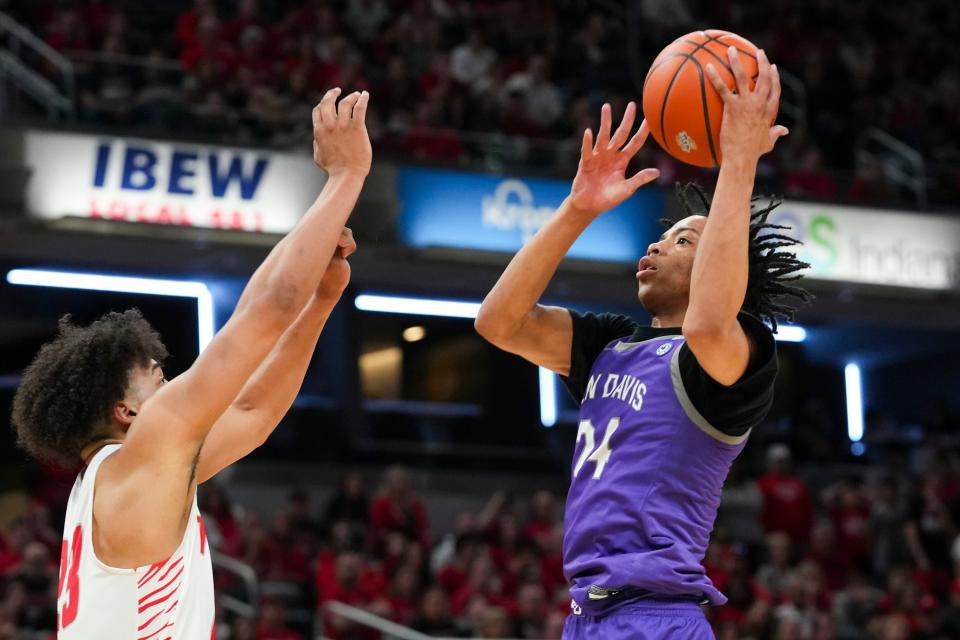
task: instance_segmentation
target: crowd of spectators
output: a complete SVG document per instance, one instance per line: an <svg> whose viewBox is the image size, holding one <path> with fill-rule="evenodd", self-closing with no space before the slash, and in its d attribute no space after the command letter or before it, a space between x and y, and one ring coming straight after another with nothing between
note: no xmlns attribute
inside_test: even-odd
<svg viewBox="0 0 960 640"><path fill-rule="evenodd" d="M292 490L285 504L267 514L234 502L224 486L209 482L201 491L201 507L212 546L252 567L259 579L260 601L255 617L218 608L217 637L223 640L299 640L322 635L333 640L377 640L380 635L326 608L327 602L340 602L431 635L445 637L559 639L570 604L562 569L562 503L557 495L543 489L522 500L495 494L481 510L459 513L450 532L431 528L425 498L415 491L408 470L388 468L377 491L369 493L364 475L349 472L321 504L303 490ZM856 472L828 477L794 471L790 447L777 442L766 449L763 469L746 472L749 462L738 461L731 470L704 565L711 579L730 599L724 607L705 607L719 640L945 640L960 637L960 473L955 450L921 446L915 475L878 465L856 467ZM64 506L36 500L0 530L0 638L36 640L53 638L60 538L55 515ZM245 585L234 573L215 570L216 592L249 601Z"/></svg>
<svg viewBox="0 0 960 640"><path fill-rule="evenodd" d="M737 0L633 0L621 4L571 0L302 0L174 1L149 7L122 0L43 0L29 3L19 17L78 64L80 117L88 123L259 144L303 145L309 134L309 110L326 88L372 91L369 126L379 151L439 163L478 163L494 169L515 163L570 173L582 130L596 122L599 104L607 100L620 112L628 99L637 99L646 68L661 48L683 32L716 26L740 33L766 49L782 70L803 83L802 94L790 83L783 99L806 113L805 125L782 109L792 133L765 169L790 196L882 204L903 196L887 177L893 166L884 156L856 156L860 135L874 126L918 149L927 161L933 200L952 202L960 191L960 53L953 44L960 35L960 5L950 0L904 3L780 0L759 4ZM640 159L657 163L668 177L687 170L659 152ZM117 56L140 56L137 66L119 62Z"/></svg>

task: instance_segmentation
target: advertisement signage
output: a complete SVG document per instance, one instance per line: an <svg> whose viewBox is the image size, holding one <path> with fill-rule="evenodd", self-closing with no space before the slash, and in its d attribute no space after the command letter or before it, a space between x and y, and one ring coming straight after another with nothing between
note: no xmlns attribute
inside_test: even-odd
<svg viewBox="0 0 960 640"><path fill-rule="evenodd" d="M24 133L25 161L31 172L26 195L27 208L32 215L47 219L75 216L140 223L155 223L207 228L222 228L281 233L289 231L313 201L326 178L308 156L196 144L38 131Z"/></svg>
<svg viewBox="0 0 960 640"><path fill-rule="evenodd" d="M554 214L570 190L570 181L497 176L488 174L403 167L397 171L397 189L400 202L399 235L403 242L415 247L450 247L513 253L523 246ZM648 245L663 232L657 220L663 215L662 191L653 188L639 191L628 201L598 218L575 243L568 255L575 258L615 262L634 262L645 253Z"/></svg>
<svg viewBox="0 0 960 640"><path fill-rule="evenodd" d="M770 222L792 227L788 232L805 244L798 250L798 256L812 265L806 276L819 279L929 289L956 289L960 284L960 219L914 213L786 201L771 215Z"/></svg>

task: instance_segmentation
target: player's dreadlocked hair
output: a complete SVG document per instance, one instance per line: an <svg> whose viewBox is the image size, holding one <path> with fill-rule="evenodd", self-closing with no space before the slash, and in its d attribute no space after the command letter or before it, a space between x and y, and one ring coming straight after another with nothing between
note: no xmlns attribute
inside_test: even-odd
<svg viewBox="0 0 960 640"><path fill-rule="evenodd" d="M749 238L749 272L746 292L742 310L767 321L776 333L778 320L792 320L797 307L784 301L783 297L792 297L804 303L812 299L813 295L807 290L788 283L802 279L801 271L811 266L807 263L798 259L796 253L780 249L801 244L798 240L777 231L790 228L767 222L769 215L782 203L782 199L754 196L751 200L751 216ZM711 199L704 189L694 182L684 184L676 183L677 196L688 215L708 215ZM664 218L661 223L671 226L677 222Z"/></svg>
<svg viewBox="0 0 960 640"><path fill-rule="evenodd" d="M147 366L152 358L161 363L168 353L158 334L135 308L121 313L111 312L84 327L73 324L68 315L61 319L58 337L43 346L25 371L13 401L12 422L19 444L33 456L72 467L79 463L81 450L96 437L98 432L109 420L114 404L123 398L129 384L131 370L136 366Z"/></svg>

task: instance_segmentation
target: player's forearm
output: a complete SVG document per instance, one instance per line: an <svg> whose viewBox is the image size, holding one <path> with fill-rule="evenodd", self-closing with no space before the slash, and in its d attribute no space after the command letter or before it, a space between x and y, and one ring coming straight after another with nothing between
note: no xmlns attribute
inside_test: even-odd
<svg viewBox="0 0 960 640"><path fill-rule="evenodd" d="M727 331L735 322L746 293L749 265L748 258L750 207L757 160L742 160L732 157L725 159L720 171L714 197L692 269L689 302L683 325L684 334L713 334Z"/></svg>
<svg viewBox="0 0 960 640"><path fill-rule="evenodd" d="M309 301L295 321L284 333L271 352L238 395L232 406L243 411L256 411L264 417L264 429L269 435L290 408L299 391L320 335L326 322L339 299L322 299L314 296Z"/></svg>
<svg viewBox="0 0 960 640"><path fill-rule="evenodd" d="M568 197L561 205L557 212L523 248L516 254L482 304L475 323L477 331L487 339L493 341L498 337L508 337L519 330L528 314L534 309L567 252L593 219L587 214L574 209Z"/></svg>
<svg viewBox="0 0 960 640"><path fill-rule="evenodd" d="M264 302L263 306L287 316L291 323L304 307L323 275L337 246L337 241L355 205L365 179L364 175L357 173L341 173L329 177L321 193L294 229L276 245L251 278L237 305L237 313L256 301Z"/></svg>

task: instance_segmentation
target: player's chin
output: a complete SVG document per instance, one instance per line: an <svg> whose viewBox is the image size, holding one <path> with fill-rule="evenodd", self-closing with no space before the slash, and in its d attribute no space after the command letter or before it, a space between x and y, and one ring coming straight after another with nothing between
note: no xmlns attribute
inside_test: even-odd
<svg viewBox="0 0 960 640"><path fill-rule="evenodd" d="M655 296L654 288L651 283L640 282L638 285L637 296L640 303L646 307L652 300Z"/></svg>

